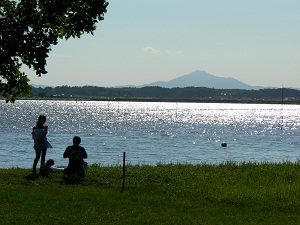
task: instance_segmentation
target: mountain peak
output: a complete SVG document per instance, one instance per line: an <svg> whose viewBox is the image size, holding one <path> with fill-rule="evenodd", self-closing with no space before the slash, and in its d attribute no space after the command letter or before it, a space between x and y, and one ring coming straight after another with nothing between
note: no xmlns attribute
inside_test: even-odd
<svg viewBox="0 0 300 225"><path fill-rule="evenodd" d="M184 87L204 87L222 89L254 89L254 87L253 87L233 78L229 77L218 77L218 76L207 73L206 71L197 70L189 74L185 75L184 75L166 82L160 81L159 81L142 86L158 86L167 88Z"/></svg>

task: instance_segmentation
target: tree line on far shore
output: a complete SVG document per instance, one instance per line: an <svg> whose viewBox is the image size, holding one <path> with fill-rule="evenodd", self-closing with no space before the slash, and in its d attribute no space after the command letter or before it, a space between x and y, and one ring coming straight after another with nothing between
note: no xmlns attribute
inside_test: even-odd
<svg viewBox="0 0 300 225"><path fill-rule="evenodd" d="M65 85L65 86L38 88L33 87L29 98L92 98L114 99L168 99L178 100L182 99L191 100L251 100L270 101L274 100L281 101L300 101L300 90L288 88L269 88L256 90L234 89L220 89L201 87L170 88L164 88L155 86L141 87L122 87L114 88L91 86L73 86L73 87Z"/></svg>

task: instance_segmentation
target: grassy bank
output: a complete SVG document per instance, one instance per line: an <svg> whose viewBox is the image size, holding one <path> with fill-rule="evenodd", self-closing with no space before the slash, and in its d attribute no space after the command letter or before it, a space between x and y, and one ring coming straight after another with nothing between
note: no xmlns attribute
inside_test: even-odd
<svg viewBox="0 0 300 225"><path fill-rule="evenodd" d="M65 184L61 173L52 174L50 179L43 177L36 179L30 175L30 169L0 169L0 223L5 224L300 224L300 164L286 162L281 164L261 163L226 163L219 165L183 165L127 166L125 189L121 194L122 180L122 168L117 166L105 167L95 165L89 166L86 179L79 184Z"/></svg>

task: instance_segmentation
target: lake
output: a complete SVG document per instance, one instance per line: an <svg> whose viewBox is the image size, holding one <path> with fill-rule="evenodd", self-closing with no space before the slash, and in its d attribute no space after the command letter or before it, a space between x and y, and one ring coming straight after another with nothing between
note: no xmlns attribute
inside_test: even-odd
<svg viewBox="0 0 300 225"><path fill-rule="evenodd" d="M31 168L35 154L31 135L31 131L39 114L46 114L49 127L48 139L54 148L48 150L46 159L53 158L57 166L66 166L69 160L61 158L65 148L72 143L73 136L77 135L81 137L82 141L81 145L85 148L88 154L87 162L106 166L122 164L123 152L126 152L126 162L133 165L142 164L156 165L158 163L181 163L200 164L205 163L216 164L228 161L241 162L278 162L287 161L296 162L300 155L300 146L299 142L300 130L300 105L260 104L190 103L97 101L83 101L19 100L13 104L2 101L0 105L0 141L0 168L16 167L25 168ZM228 147L222 147L221 142L226 142Z"/></svg>

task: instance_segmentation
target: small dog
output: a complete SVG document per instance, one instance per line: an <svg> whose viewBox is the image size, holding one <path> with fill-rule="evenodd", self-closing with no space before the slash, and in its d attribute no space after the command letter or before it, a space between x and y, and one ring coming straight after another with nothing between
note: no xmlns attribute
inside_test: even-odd
<svg viewBox="0 0 300 225"><path fill-rule="evenodd" d="M53 166L55 164L53 159L50 159L48 160L47 161L42 167L41 166L40 173L39 172L40 176L44 176L50 178L49 175L49 173L51 173L55 171L50 167Z"/></svg>

